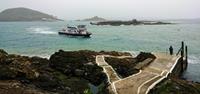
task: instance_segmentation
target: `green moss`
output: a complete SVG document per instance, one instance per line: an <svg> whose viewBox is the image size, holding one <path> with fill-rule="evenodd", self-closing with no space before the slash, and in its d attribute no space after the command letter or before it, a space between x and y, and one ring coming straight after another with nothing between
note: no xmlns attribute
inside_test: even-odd
<svg viewBox="0 0 200 94"><path fill-rule="evenodd" d="M8 66L4 65L0 65L0 79L11 79L16 77L17 75L17 73L13 70L11 70Z"/></svg>
<svg viewBox="0 0 200 94"><path fill-rule="evenodd" d="M86 89L86 91L85 89L83 94L92 94L91 90L90 89Z"/></svg>
<svg viewBox="0 0 200 94"><path fill-rule="evenodd" d="M153 93L158 94L169 94L169 93L173 86L172 83L170 83L167 81L165 82L160 86L159 85L159 90L158 90L155 92Z"/></svg>
<svg viewBox="0 0 200 94"><path fill-rule="evenodd" d="M184 80L176 78L171 78L169 79L169 78L163 81L159 84L153 89L151 90L149 94L200 94L200 88L198 83L191 82Z"/></svg>
<svg viewBox="0 0 200 94"><path fill-rule="evenodd" d="M65 83L67 83L67 81L68 77L60 72L55 70L53 73L54 77L61 81Z"/></svg>
<svg viewBox="0 0 200 94"><path fill-rule="evenodd" d="M98 87L98 94L107 94L108 92L106 88L107 88L107 85L105 83L101 83Z"/></svg>
<svg viewBox="0 0 200 94"><path fill-rule="evenodd" d="M59 80L59 82L65 86L65 87L69 87L71 90L71 91L79 93L81 92L85 92L83 91L89 88L88 83L90 83L86 80L81 78L75 77L66 76L66 75L58 71L54 71L53 74L55 78Z"/></svg>

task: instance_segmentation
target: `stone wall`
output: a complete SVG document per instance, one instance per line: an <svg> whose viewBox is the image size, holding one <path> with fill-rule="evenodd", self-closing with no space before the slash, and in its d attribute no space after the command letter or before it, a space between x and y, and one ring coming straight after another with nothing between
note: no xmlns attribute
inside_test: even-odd
<svg viewBox="0 0 200 94"><path fill-rule="evenodd" d="M170 76L174 76L178 77L182 76L183 72L187 69L187 61L183 60L181 59L183 58L179 58L179 60L178 60L176 65L172 71L172 74L171 72Z"/></svg>

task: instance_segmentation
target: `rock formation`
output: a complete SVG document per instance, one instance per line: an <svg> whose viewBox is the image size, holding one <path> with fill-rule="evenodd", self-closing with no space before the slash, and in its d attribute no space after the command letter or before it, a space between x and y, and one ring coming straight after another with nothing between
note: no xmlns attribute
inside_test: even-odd
<svg viewBox="0 0 200 94"><path fill-rule="evenodd" d="M127 25L161 25L172 24L172 23L157 21L139 21L135 19L128 21L122 21L118 20L120 21L115 20L111 21L101 21L94 23L95 22L90 22L91 25L110 25L114 26Z"/></svg>
<svg viewBox="0 0 200 94"><path fill-rule="evenodd" d="M107 80L107 76L103 73L103 69L95 64L95 56L105 54L103 55L122 56L124 55L129 56L131 55L127 53L116 52L112 51L113 52L106 52L104 51L98 52L86 50L78 51L66 51L60 50L52 55L49 60L45 58L37 57L30 57L17 55L13 54L9 54L5 51L0 49L0 94L23 94L21 93L29 94L88 94L93 93L92 88L91 90L91 85L95 86L99 89L96 92L99 94L108 94ZM160 83L154 88L151 90L150 94L161 94L159 93L166 94L172 93L187 94L185 93L200 94L200 84L198 83L186 81L179 78L170 77ZM139 72L133 67L142 61L148 58L155 59L155 56L149 53L140 53L137 57L133 58L115 59L117 58L108 58L107 60L111 66L113 66L117 72L119 74L123 77Z"/></svg>
<svg viewBox="0 0 200 94"><path fill-rule="evenodd" d="M141 52L139 55L134 58L128 58L130 57L126 58L120 58L110 57L106 57L106 62L110 64L120 76L124 78L137 73L139 72L139 69L135 68L137 66L135 65L139 65L138 63L142 62L143 61L148 58L152 58L154 60L156 58L153 54L149 53ZM145 65L140 66L142 67ZM152 62L147 62L150 63Z"/></svg>
<svg viewBox="0 0 200 94"><path fill-rule="evenodd" d="M81 20L84 21L106 21L106 19L96 16L93 17Z"/></svg>

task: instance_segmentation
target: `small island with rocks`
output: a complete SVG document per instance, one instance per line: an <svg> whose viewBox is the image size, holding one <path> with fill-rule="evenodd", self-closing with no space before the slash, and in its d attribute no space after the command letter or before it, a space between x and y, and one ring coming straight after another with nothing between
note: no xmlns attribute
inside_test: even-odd
<svg viewBox="0 0 200 94"><path fill-rule="evenodd" d="M106 19L101 17L96 16L89 18L88 18L81 20L78 21L89 21L96 22L99 21L97 22L102 21L106 21Z"/></svg>
<svg viewBox="0 0 200 94"><path fill-rule="evenodd" d="M101 21L94 23L96 22L90 22L91 25L109 25L113 26L128 25L161 25L174 24L174 23L167 22L155 21L139 21L135 19L128 21L112 20L114 21Z"/></svg>

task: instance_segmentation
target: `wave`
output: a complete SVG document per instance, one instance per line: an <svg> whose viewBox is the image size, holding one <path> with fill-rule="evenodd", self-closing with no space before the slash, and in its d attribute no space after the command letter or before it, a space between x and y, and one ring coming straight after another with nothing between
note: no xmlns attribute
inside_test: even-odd
<svg viewBox="0 0 200 94"><path fill-rule="evenodd" d="M193 64L200 64L200 57L199 57L192 55L188 57L188 63Z"/></svg>
<svg viewBox="0 0 200 94"><path fill-rule="evenodd" d="M30 27L32 28L27 28L27 31L30 31L31 33L40 34L57 34L57 32L51 30L50 28L46 27L35 27L37 28Z"/></svg>
<svg viewBox="0 0 200 94"><path fill-rule="evenodd" d="M138 55L139 55L140 51L121 51L124 52L128 52L129 53L134 57Z"/></svg>
<svg viewBox="0 0 200 94"><path fill-rule="evenodd" d="M52 55L46 54L21 54L22 56L35 57L35 56L38 57L50 59L50 56Z"/></svg>

